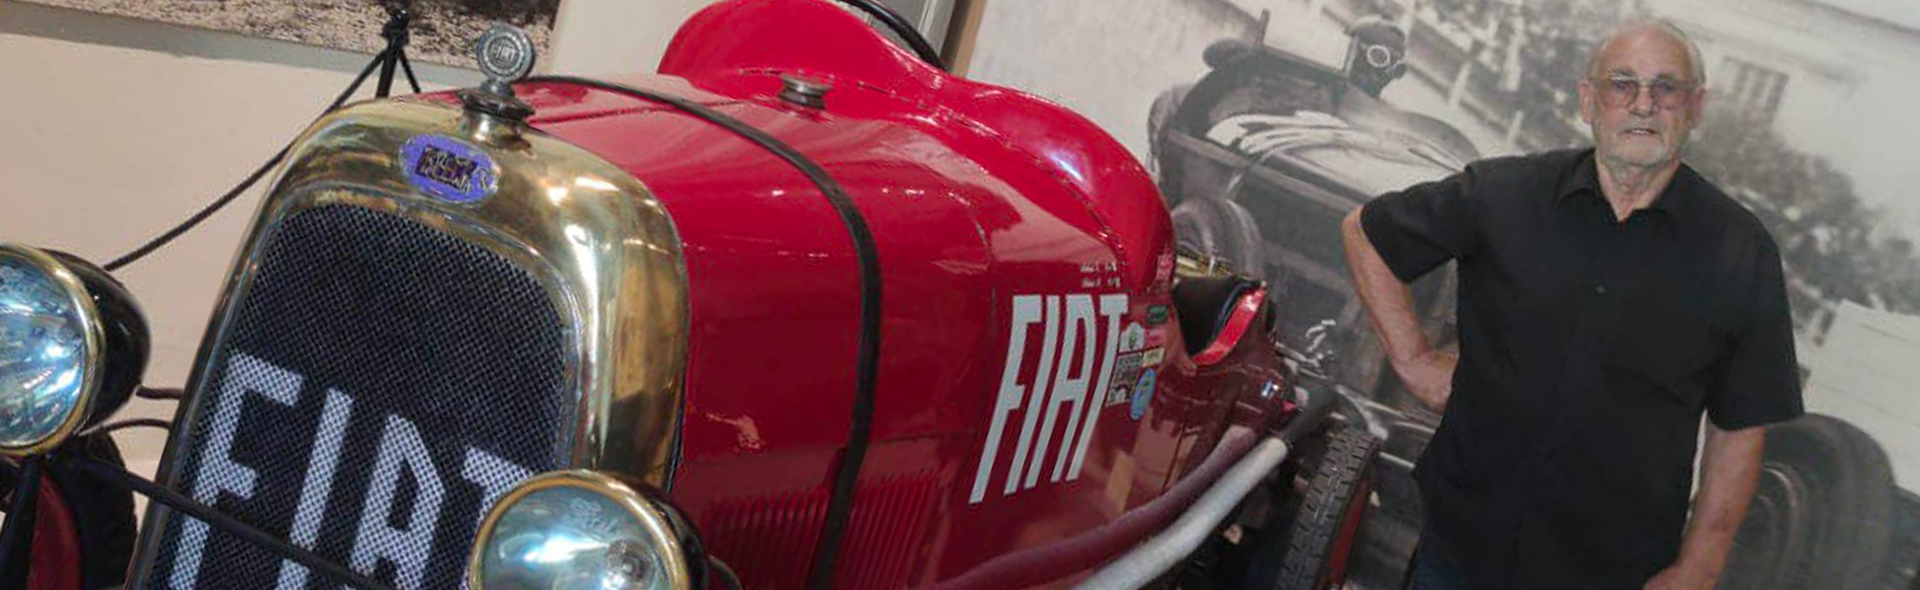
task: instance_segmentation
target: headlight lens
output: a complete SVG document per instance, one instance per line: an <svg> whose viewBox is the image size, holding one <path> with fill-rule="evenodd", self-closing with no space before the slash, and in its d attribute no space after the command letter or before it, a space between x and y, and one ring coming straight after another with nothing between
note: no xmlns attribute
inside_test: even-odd
<svg viewBox="0 0 1920 590"><path fill-rule="evenodd" d="M593 472L572 471L543 474L519 485L496 503L480 530L470 568L470 586L478 590L677 590L695 585L692 557L699 550L682 541L683 529L669 507L638 492L620 481Z"/></svg>
<svg viewBox="0 0 1920 590"><path fill-rule="evenodd" d="M37 452L55 445L81 426L99 380L104 335L97 311L79 276L49 254L22 246L0 246L0 452L17 453Z"/></svg>

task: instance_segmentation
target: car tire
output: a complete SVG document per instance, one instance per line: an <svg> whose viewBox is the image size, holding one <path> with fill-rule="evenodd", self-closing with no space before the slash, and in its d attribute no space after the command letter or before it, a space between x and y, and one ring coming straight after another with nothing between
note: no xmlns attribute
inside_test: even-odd
<svg viewBox="0 0 1920 590"><path fill-rule="evenodd" d="M136 526L132 491L56 464L46 470L47 476L58 489L75 524L79 538L81 589L88 590L117 587L123 585L135 542ZM102 433L73 439L66 443L65 452L82 455L118 466L125 464L110 434ZM15 482L8 478L0 481L0 507L10 504ZM21 564L0 564L0 570L11 570Z"/></svg>
<svg viewBox="0 0 1920 590"><path fill-rule="evenodd" d="M1778 496L1781 486L1805 486L1792 492L1804 497L1804 512L1773 515L1749 513L1749 518L1776 518L1765 526L1781 528L1780 521L1806 523L1797 571L1787 570L1796 588L1811 590L1875 590L1886 567L1892 532L1894 482L1891 467L1885 452L1868 434L1839 419L1810 413L1795 420L1767 428L1762 474L1781 473L1787 476L1773 476L1777 481L1756 490Z"/></svg>
<svg viewBox="0 0 1920 590"><path fill-rule="evenodd" d="M1228 200L1202 197L1185 200L1173 208L1171 215L1176 240L1181 246L1194 252L1210 256L1242 272L1262 280L1267 280L1264 264L1265 243L1253 217L1243 206Z"/></svg>
<svg viewBox="0 0 1920 590"><path fill-rule="evenodd" d="M1811 489L1806 477L1797 469L1781 463L1768 461L1763 464L1747 514L1736 534L1726 567L1720 579L1720 587L1753 590L1791 590L1806 560L1806 543L1811 525L1812 507L1808 506Z"/></svg>
<svg viewBox="0 0 1920 590"><path fill-rule="evenodd" d="M1307 480L1306 490L1270 519L1255 544L1243 588L1250 590L1321 590L1341 587L1353 549L1357 546L1359 526L1369 504L1375 459L1381 442L1365 430L1342 426L1331 429L1318 452L1304 458L1299 474Z"/></svg>

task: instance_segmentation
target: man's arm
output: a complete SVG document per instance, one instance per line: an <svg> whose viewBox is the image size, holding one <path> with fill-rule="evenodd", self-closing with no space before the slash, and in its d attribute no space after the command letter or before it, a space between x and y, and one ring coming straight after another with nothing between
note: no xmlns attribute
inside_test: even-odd
<svg viewBox="0 0 1920 590"><path fill-rule="evenodd" d="M1394 274L1367 237L1361 225L1362 208L1356 208L1342 222L1343 245L1355 288L1376 332L1382 339L1392 367L1413 394L1434 411L1442 412L1451 393L1451 381L1457 362L1457 355L1434 350L1420 328L1409 287Z"/></svg>
<svg viewBox="0 0 1920 590"><path fill-rule="evenodd" d="M1722 572L1734 537L1745 515L1756 484L1765 442L1765 426L1755 426L1732 431L1722 430L1709 422L1706 426L1708 432L1702 454L1701 485L1692 505L1693 513L1686 530L1679 560L1646 583L1646 590L1687 589L1711 590Z"/></svg>

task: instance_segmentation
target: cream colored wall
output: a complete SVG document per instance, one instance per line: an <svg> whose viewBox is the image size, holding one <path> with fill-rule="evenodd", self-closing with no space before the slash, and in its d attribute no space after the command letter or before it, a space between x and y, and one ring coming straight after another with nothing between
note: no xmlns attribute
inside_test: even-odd
<svg viewBox="0 0 1920 590"><path fill-rule="evenodd" d="M673 34L686 19L703 7L718 0L564 0L556 25L551 59L547 61L553 72L596 74L654 70Z"/></svg>
<svg viewBox="0 0 1920 590"><path fill-rule="evenodd" d="M1161 92L1177 84L1193 84L1207 71L1201 55L1207 46L1222 39L1251 37L1256 22L1253 15L1236 3L1219 0L1083 0L1079 2L1030 3L993 1L985 5L968 76L982 81L1012 87L1057 101L1099 124L1144 161L1149 151L1146 123L1152 104Z"/></svg>
<svg viewBox="0 0 1920 590"><path fill-rule="evenodd" d="M61 249L103 263L168 229L227 190L295 135L349 83L371 56L229 34L0 0L0 239ZM115 274L140 298L155 336L147 383L159 386L183 385L234 249L259 198L256 190L165 249ZM587 74L653 70L673 31L706 0L565 0L557 22L551 56L543 56L543 71ZM165 433L141 428L119 438L131 466L150 471ZM415 64L424 86L435 89L476 84L479 75L468 70ZM171 417L172 405L137 401L120 415Z"/></svg>

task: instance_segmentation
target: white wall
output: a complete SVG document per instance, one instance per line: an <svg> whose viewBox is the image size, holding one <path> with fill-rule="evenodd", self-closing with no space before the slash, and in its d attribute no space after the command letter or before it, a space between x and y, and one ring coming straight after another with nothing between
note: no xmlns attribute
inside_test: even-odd
<svg viewBox="0 0 1920 590"><path fill-rule="evenodd" d="M552 72L596 74L640 71L653 72L673 34L685 20L701 8L718 0L564 0L555 28L551 59L547 61Z"/></svg>
<svg viewBox="0 0 1920 590"><path fill-rule="evenodd" d="M1107 0L1031 3L1018 0L999 0L987 2L968 76L987 82L1009 86L1054 100L1084 115L1112 133L1137 156L1144 159L1149 150L1145 122L1155 96L1175 84L1196 82L1207 70L1201 54L1208 45L1225 38L1244 38L1250 36L1254 18L1239 4L1223 0Z"/></svg>
<svg viewBox="0 0 1920 590"><path fill-rule="evenodd" d="M0 0L0 240L62 249L99 262L111 259L169 228L223 193L295 135L349 83L371 56L217 32ZM183 385L231 257L259 198L256 190L167 248L118 273L142 303L155 337L147 383L159 386ZM543 71L589 73L652 71L676 27L708 0L565 0L559 16L550 57L543 57ZM165 433L142 428L119 439L135 469L152 469ZM480 77L470 70L415 64L429 90L474 85ZM121 414L171 417L172 405L136 402Z"/></svg>

